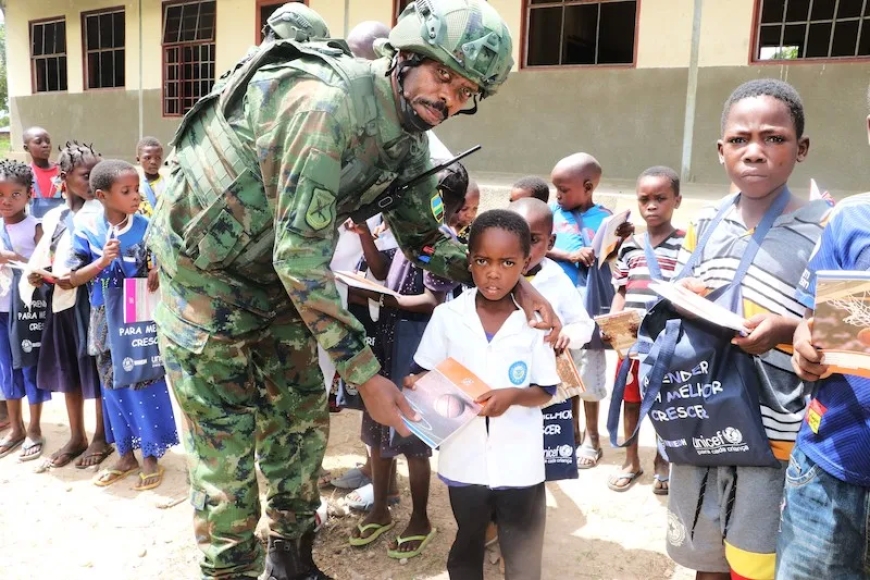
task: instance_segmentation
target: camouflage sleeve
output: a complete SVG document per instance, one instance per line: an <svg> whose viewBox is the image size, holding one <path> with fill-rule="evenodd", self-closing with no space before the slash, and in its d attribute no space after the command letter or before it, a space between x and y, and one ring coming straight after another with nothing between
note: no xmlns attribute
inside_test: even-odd
<svg viewBox="0 0 870 580"><path fill-rule="evenodd" d="M343 94L318 81L294 83L293 89L255 90L248 92L247 113L256 143L266 191L275 197L275 239L273 255L274 266L291 300L319 344L329 354L342 378L352 384L364 383L378 373L380 366L370 348L366 344L364 327L342 305L329 264L336 244L336 198L338 194L341 160L346 140L343 127L347 125L347 111Z"/></svg>
<svg viewBox="0 0 870 580"><path fill-rule="evenodd" d="M400 247L408 258L416 265L444 278L468 285L473 283L467 267L467 251L464 245L448 237L438 229L440 225L433 215L431 204L431 200L436 191L437 178L433 176L405 194L398 206L383 214ZM409 163L400 177L402 181L408 180L428 170L432 166L428 156L428 148L424 147L421 155Z"/></svg>

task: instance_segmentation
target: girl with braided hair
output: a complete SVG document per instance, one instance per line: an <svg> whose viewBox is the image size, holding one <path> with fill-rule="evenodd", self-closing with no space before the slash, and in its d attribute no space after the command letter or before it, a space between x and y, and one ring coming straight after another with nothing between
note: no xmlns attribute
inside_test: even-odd
<svg viewBox="0 0 870 580"><path fill-rule="evenodd" d="M33 272L22 283L22 295L32 294L36 288L46 284L53 285L42 338L42 348L37 368L37 381L41 389L64 394L70 427L70 439L46 460L40 470L63 467L78 457L74 467L82 469L101 463L114 449L107 444L103 419L100 386L94 358L87 354L87 323L90 313L87 287L73 288L69 282L69 268L67 264L72 254L73 218L76 214L102 211L99 202L95 200L89 184L90 172L101 158L91 145L71 141L65 144L60 150L59 162L61 186L65 194L65 205L48 211L42 222L45 234L35 250L29 264L35 268L49 271L56 276L48 280ZM84 425L84 400L93 400L95 404L95 432L89 445Z"/></svg>

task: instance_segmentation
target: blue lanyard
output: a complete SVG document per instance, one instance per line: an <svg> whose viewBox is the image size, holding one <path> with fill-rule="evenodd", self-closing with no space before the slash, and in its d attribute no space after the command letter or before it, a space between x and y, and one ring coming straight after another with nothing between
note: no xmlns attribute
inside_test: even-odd
<svg viewBox="0 0 870 580"><path fill-rule="evenodd" d="M643 241L645 256L650 277L654 281L662 281L663 278L658 260L651 243L651 241L648 233L645 233Z"/></svg>

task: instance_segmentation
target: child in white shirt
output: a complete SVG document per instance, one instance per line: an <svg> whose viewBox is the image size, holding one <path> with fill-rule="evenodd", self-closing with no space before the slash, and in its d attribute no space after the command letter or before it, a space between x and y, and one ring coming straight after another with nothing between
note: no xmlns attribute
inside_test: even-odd
<svg viewBox="0 0 870 580"><path fill-rule="evenodd" d="M484 408L480 416L440 448L438 476L448 484L451 506L459 529L447 561L451 580L483 580L485 532L494 515L499 525L500 545L505 558L507 580L535 580L541 578L541 559L546 515L543 452L543 421L540 406L550 401L559 382L553 349L544 342L544 333L532 328L511 295L530 260L530 229L523 217L506 210L489 210L474 221L469 237L469 266L476 288L435 309L414 360L425 371L452 357L488 384L493 389L477 398ZM419 377L412 375L406 383L411 388Z"/></svg>

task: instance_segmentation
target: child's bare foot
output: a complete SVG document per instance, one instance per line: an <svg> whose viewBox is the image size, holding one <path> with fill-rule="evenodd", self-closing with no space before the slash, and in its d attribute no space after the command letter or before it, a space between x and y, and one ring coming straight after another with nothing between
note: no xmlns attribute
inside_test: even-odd
<svg viewBox="0 0 870 580"><path fill-rule="evenodd" d="M84 469L101 464L106 458L114 452L114 448L103 439L94 439L87 448L83 456L76 461L75 466L78 469Z"/></svg>
<svg viewBox="0 0 870 580"><path fill-rule="evenodd" d="M413 514L405 530L396 537L390 544L388 551L388 556L396 559L411 558L420 555L425 548L434 536L436 532L425 515L419 516Z"/></svg>
<svg viewBox="0 0 870 580"><path fill-rule="evenodd" d="M97 486L104 487L110 485L118 481L139 470L139 465L132 451L121 456L111 467L101 470L94 481Z"/></svg>
<svg viewBox="0 0 870 580"><path fill-rule="evenodd" d="M139 475L139 480L137 484L134 488L137 491L144 491L156 488L162 483L165 470L162 466L159 466L157 458L151 456L143 458L143 465Z"/></svg>

